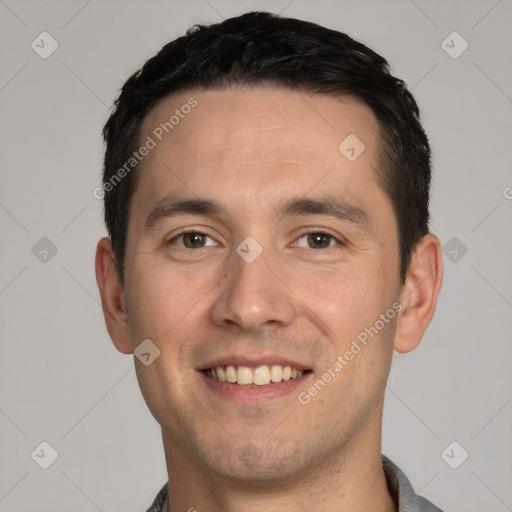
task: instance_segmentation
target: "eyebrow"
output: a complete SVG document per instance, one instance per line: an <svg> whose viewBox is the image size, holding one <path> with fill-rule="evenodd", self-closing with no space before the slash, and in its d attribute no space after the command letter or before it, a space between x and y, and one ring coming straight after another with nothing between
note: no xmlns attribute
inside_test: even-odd
<svg viewBox="0 0 512 512"><path fill-rule="evenodd" d="M369 221L368 216L365 211L343 199L330 195L318 198L293 198L285 202L283 206L278 209L278 216L310 215L310 214L331 216L344 221L348 221L363 228L369 227Z"/></svg>
<svg viewBox="0 0 512 512"><path fill-rule="evenodd" d="M184 198L180 199L173 196L168 196L155 207L148 216L145 222L144 229L146 231L153 229L161 222L165 219L184 214L194 215L215 216L219 215L223 210L222 206L218 202L211 200L199 198Z"/></svg>
<svg viewBox="0 0 512 512"><path fill-rule="evenodd" d="M369 227L369 219L365 211L343 199L329 195L316 198L295 197L286 201L273 210L275 218L289 216L312 215L322 215L331 216L337 219L350 222L359 227L365 229ZM149 214L144 225L144 230L148 231L153 229L164 220L179 215L200 215L213 217L220 216L225 212L225 208L217 201L204 198L178 198L171 195L162 200Z"/></svg>

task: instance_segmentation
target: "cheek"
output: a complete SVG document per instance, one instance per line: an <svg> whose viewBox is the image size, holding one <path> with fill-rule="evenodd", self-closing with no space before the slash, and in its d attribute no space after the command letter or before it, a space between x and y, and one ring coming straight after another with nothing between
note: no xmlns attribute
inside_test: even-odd
<svg viewBox="0 0 512 512"><path fill-rule="evenodd" d="M143 396L150 410L159 423L167 425L176 425L183 421L183 414L177 413L188 400L187 389L183 385L195 370L189 366L187 352L190 340L198 324L197 316L205 309L201 307L201 298L207 288L199 287L194 283L181 277L179 273L170 271L169 265L151 265L141 259L141 263L132 267L130 277L130 322L132 329L132 341L135 348L143 339L149 339L157 346L160 352L157 358L147 366L135 361L138 382ZM174 411L171 418L168 411Z"/></svg>
<svg viewBox="0 0 512 512"><path fill-rule="evenodd" d="M325 326L325 334L332 339L336 346L340 349L358 335L364 328L374 324L380 314L385 312L391 305L393 297L382 277L382 273L374 269L361 267L357 268L353 267L339 270L321 278L313 276L301 285L301 290L297 293L304 301L311 310Z"/></svg>
<svg viewBox="0 0 512 512"><path fill-rule="evenodd" d="M339 272L330 279L326 287L313 287L314 293L310 298L312 307L320 320L317 325L326 325L324 332L330 342L329 353L322 365L322 371L336 375L331 391L335 402L346 403L347 399L355 407L358 401L366 402L365 393L372 396L373 403L378 403L383 389L382 384L386 379L393 351L393 344L397 313L392 307L396 299L394 292L395 287L391 285L391 273L385 273L370 264L365 270L362 266L358 269L352 268L350 272ZM385 321L381 320L381 315L385 315Z"/></svg>
<svg viewBox="0 0 512 512"><path fill-rule="evenodd" d="M329 407L326 414L334 424L349 421L344 417L347 410L361 410L363 415L377 407L381 400L391 360L397 313L392 307L395 300L394 296L382 275L366 272L339 274L329 281L329 285L322 288L316 287L310 297L310 304L318 318L317 325L325 326L324 332L330 344L326 358L322 360L321 368L317 377L324 382L333 382L326 386L326 392L318 393ZM381 319L381 315L385 315L385 321ZM309 389L306 393L317 391ZM338 404L333 409L332 404Z"/></svg>
<svg viewBox="0 0 512 512"><path fill-rule="evenodd" d="M201 298L209 288L205 285L198 288L196 281L184 278L180 273L169 268L169 264L165 265L152 265L141 260L141 263L132 268L130 287L129 291L130 321L135 335L163 341L170 337L175 337L181 326L187 324L194 315L201 307Z"/></svg>

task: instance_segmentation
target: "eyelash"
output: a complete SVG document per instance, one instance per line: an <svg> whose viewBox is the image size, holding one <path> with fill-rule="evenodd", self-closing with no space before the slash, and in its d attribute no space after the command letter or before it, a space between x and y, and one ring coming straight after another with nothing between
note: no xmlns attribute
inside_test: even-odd
<svg viewBox="0 0 512 512"><path fill-rule="evenodd" d="M331 233L321 228L320 228L302 233L297 239L297 241L308 235L315 234L320 234L325 235L329 237L337 243L337 245L344 245L343 241L338 238ZM190 230L192 231L185 231L176 235L172 238L166 242L166 245L171 245L178 239L188 234L196 234L203 235L213 240L213 237L207 234L200 231ZM316 248L318 249L309 248L309 249L318 251L319 250L324 250L333 247L332 245L329 245L325 248ZM177 246L184 249L194 250L193 248L189 248L184 246ZM207 248L205 247L199 247L195 249L195 250L200 249Z"/></svg>

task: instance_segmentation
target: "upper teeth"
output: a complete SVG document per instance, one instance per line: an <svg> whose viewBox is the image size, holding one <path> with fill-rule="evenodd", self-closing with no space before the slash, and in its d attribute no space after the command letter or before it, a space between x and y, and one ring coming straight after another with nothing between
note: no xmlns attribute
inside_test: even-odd
<svg viewBox="0 0 512 512"><path fill-rule="evenodd" d="M240 385L266 385L272 382L277 383L283 380L287 381L294 378L301 377L305 371L295 369L290 366L273 365L271 366L265 365L253 368L242 366L227 365L206 370L206 375L217 380L232 383L236 383Z"/></svg>

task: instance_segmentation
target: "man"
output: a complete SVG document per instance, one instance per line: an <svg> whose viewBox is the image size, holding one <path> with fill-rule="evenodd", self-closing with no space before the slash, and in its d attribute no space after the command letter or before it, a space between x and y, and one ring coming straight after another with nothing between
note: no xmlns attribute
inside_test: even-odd
<svg viewBox="0 0 512 512"><path fill-rule="evenodd" d="M405 475L381 453L381 428L384 390L394 350L407 353L416 347L433 316L442 278L440 242L429 230L430 151L415 101L402 82L390 75L386 60L346 35L311 23L261 13L248 13L208 27L196 27L166 46L126 82L104 130L106 145L104 179L105 217L110 236L97 244L96 271L108 331L119 352L133 354L142 394L161 428L169 478L149 511L173 511L439 511L433 504L415 494Z"/></svg>

